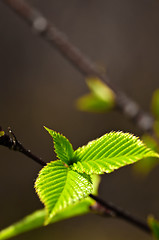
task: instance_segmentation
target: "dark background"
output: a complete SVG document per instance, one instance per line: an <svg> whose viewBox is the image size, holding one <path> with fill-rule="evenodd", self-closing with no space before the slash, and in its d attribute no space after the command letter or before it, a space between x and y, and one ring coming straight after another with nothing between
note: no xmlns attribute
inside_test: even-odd
<svg viewBox="0 0 159 240"><path fill-rule="evenodd" d="M83 76L53 48L34 34L24 22L0 1L0 116L1 124L5 130L11 126L19 140L28 148L46 161L55 159L51 138L44 129L43 125L60 132L67 136L75 148L112 130L119 130L128 131L140 136L141 132L119 113L113 112L106 114L90 114L77 111L75 107L75 100L87 92L87 87ZM68 35L71 41L90 57L94 62L105 67L112 82L118 86L128 95L138 102L144 110L149 110L152 93L159 85L159 69L158 65L159 59L159 0L70 0L35 0L30 2L40 9L54 24ZM0 159L1 163L0 172L0 230L42 206L34 191L33 187L37 174L41 167L30 159L20 154L1 147L0 152ZM102 182L100 187L99 194L102 198L111 201L143 219L150 213L159 218L159 194L158 189L159 167L155 169L144 179L134 174L130 165L109 175L102 176ZM18 240L35 239L41 240L46 239L75 239L128 240L147 240L152 239L144 233L128 224L118 220L108 219L93 215L89 215L68 220L29 232L14 238Z"/></svg>

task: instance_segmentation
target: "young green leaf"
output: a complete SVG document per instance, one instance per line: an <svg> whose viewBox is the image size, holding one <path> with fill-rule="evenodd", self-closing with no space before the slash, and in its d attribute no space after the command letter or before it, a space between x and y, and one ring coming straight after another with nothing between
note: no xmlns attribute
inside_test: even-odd
<svg viewBox="0 0 159 240"><path fill-rule="evenodd" d="M67 138L61 134L54 131L50 129L45 127L45 128L49 133L52 136L54 144L55 151L57 155L58 159L59 159L68 165L69 165L73 157L73 148L71 144Z"/></svg>
<svg viewBox="0 0 159 240"><path fill-rule="evenodd" d="M148 219L148 223L152 231L152 233L156 239L159 239L159 221L155 220L154 218L150 216Z"/></svg>
<svg viewBox="0 0 159 240"><path fill-rule="evenodd" d="M143 158L148 157L159 157L159 155L152 150L148 148L136 137L128 133L118 132L113 132L106 134L99 138L88 143L87 145L77 149L74 154L74 163L72 167L73 170L77 170L79 172L84 172L88 174L96 173L97 174L101 174L105 172L108 173L112 172L114 170L126 165L131 164Z"/></svg>
<svg viewBox="0 0 159 240"><path fill-rule="evenodd" d="M159 159L154 157L149 157L140 161L136 164L133 167L134 171L139 174L143 176L145 176L150 173L150 172L155 166L159 164ZM142 139L145 144L154 151L157 152L159 152L159 147L155 140L150 136L145 134L145 135L142 136Z"/></svg>
<svg viewBox="0 0 159 240"><path fill-rule="evenodd" d="M108 111L108 106L105 101L104 101L93 94L90 93L90 94L85 95L78 99L77 104L77 108L82 111L90 112L95 113L103 113L107 111Z"/></svg>
<svg viewBox="0 0 159 240"><path fill-rule="evenodd" d="M43 210L38 210L35 212L27 216L18 222L17 222L10 226L0 231L0 240L5 240L10 238L21 234L25 232L30 231L37 228L44 226L46 219L47 215L45 209L41 209ZM88 200L84 200L80 202L70 206L57 214L50 220L50 223L54 223L66 219L77 216L86 214L90 212L90 203Z"/></svg>
<svg viewBox="0 0 159 240"><path fill-rule="evenodd" d="M92 77L90 77L86 79L87 84L90 90L94 95L107 103L109 103L111 106L114 105L115 97L114 92L102 81L98 78Z"/></svg>
<svg viewBox="0 0 159 240"><path fill-rule="evenodd" d="M86 82L90 90L90 93L83 96L77 100L77 108L80 110L85 111L98 113L101 112L106 112L113 108L115 104L115 98L114 94L110 88L104 83L100 80L101 79L91 77L91 78L86 79Z"/></svg>
<svg viewBox="0 0 159 240"><path fill-rule="evenodd" d="M159 139L159 120L156 120L154 123L154 129L157 136Z"/></svg>
<svg viewBox="0 0 159 240"><path fill-rule="evenodd" d="M21 220L4 229L0 231L0 240L5 240L31 230L34 229L44 226L46 220L47 214L46 209L41 209L43 210L37 210L37 211L30 214ZM64 209L60 212L50 219L50 224L53 223L66 219L89 213L91 210L90 206L95 202L92 198L88 197L85 199L81 200L81 201L69 206L65 209ZM100 181L100 177L97 175L92 175L93 187L93 191L91 192L95 195L97 195Z"/></svg>
<svg viewBox="0 0 159 240"><path fill-rule="evenodd" d="M35 229L41 226L43 226L45 218L46 213L45 209L41 209L43 210L38 210L35 212L31 214L30 214L21 220L15 223L0 231L0 240L4 240L9 239L20 234L24 232L31 231L29 230Z"/></svg>
<svg viewBox="0 0 159 240"><path fill-rule="evenodd" d="M69 168L63 165L62 161L58 160L54 162L51 162L41 170L35 184L35 188L41 200L44 204L48 213L48 218L45 223L49 223L50 219L63 209L64 209L70 205L82 199L87 197L91 192L92 190L92 182L90 176L86 174L82 174L72 170Z"/></svg>
<svg viewBox="0 0 159 240"><path fill-rule="evenodd" d="M151 106L152 110L153 113L156 118L159 119L159 89L157 89L153 94Z"/></svg>

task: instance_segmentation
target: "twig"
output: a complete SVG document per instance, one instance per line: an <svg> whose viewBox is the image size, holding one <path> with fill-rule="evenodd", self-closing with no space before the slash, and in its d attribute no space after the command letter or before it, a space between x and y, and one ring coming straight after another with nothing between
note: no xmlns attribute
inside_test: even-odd
<svg viewBox="0 0 159 240"><path fill-rule="evenodd" d="M150 234L152 232L151 231L148 225L145 223L134 217L128 213L105 201L104 201L98 197L93 195L93 194L88 195L97 202L97 205L92 206L91 208L94 213L94 211L98 214L103 216L118 217L122 219L139 228L145 232ZM12 136L7 135L2 129L0 126L0 145L2 145L9 148L11 150L19 151L28 157L32 159L38 163L43 166L47 165L46 164L43 160L30 152L30 150L27 150L17 139L15 135L11 129L9 127L9 131L11 135Z"/></svg>
<svg viewBox="0 0 159 240"><path fill-rule="evenodd" d="M35 155L31 153L31 151L26 149L23 145L19 142L11 129L12 128L8 128L9 130L10 135L6 134L2 129L2 127L0 127L0 145L7 147L11 150L18 151L22 153L28 157L32 159L36 162L43 166L47 165L46 164L44 161Z"/></svg>
<svg viewBox="0 0 159 240"><path fill-rule="evenodd" d="M121 218L122 219L139 228L148 233L151 233L151 231L148 225L144 222L131 215L130 213L126 212L121 209L120 209L112 204L105 201L104 201L98 197L91 194L90 193L90 197L96 201L96 202L102 206L103 206L103 211L100 211L104 214L105 212L107 216L108 214L112 216ZM96 210L97 206L95 209Z"/></svg>
<svg viewBox="0 0 159 240"><path fill-rule="evenodd" d="M23 0L1 0L13 10L30 25L31 25L35 32L45 40L58 49L62 53L64 57L68 60L85 76L95 76L101 79L112 89L115 94L116 100L116 108L120 111L130 119L133 123L137 125L140 130L144 132L147 132L153 136L154 136L153 124L154 122L153 117L149 114L143 111L138 105L138 104L129 98L122 92L117 89L109 80L105 74L100 72L98 68L94 64L94 63L81 53L79 49L72 44L68 39L66 35L60 31L49 21L36 9Z"/></svg>

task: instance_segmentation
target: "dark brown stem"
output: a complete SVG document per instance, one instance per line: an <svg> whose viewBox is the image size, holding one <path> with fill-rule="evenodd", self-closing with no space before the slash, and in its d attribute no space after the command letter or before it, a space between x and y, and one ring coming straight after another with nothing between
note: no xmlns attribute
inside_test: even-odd
<svg viewBox="0 0 159 240"><path fill-rule="evenodd" d="M109 203L104 201L98 197L91 194L90 193L90 197L95 200L98 204L91 207L93 212L95 211L98 214L105 216L118 217L134 225L144 231L148 233L151 233L151 231L148 225L122 210L113 205ZM7 147L12 150L18 151L37 162L38 163L42 166L45 166L46 164L43 160L30 152L30 150L27 150L17 139L15 135L11 129L9 127L9 132L11 135L12 136L7 135L2 129L0 126L0 145Z"/></svg>
<svg viewBox="0 0 159 240"><path fill-rule="evenodd" d="M91 194L90 193L90 197L96 201L99 204L103 207L103 211L101 211L101 214L104 214L116 217L118 217L128 222L133 225L150 234L151 232L151 230L147 224L147 223L144 222L131 215L130 213L123 211L125 210L120 209L112 204L108 202L104 201L98 197ZM96 211L96 208L95 209Z"/></svg>
<svg viewBox="0 0 159 240"><path fill-rule="evenodd" d="M99 71L99 70L91 60L83 54L82 54L80 50L70 42L65 34L57 29L53 24L49 21L36 9L23 0L1 0L13 10L30 25L31 25L35 32L45 40L58 49L62 53L64 57L72 63L84 76L95 76L103 80L112 90L115 94L116 101L116 105L117 109L130 119L133 123L137 125L139 129L152 135L154 135L153 125L154 121L152 116L149 114L144 112L138 105L138 104L129 98L122 92L117 89L109 80L107 76Z"/></svg>
<svg viewBox="0 0 159 240"><path fill-rule="evenodd" d="M36 162L43 166L47 165L46 164L44 161L35 155L31 153L31 151L26 149L17 139L12 130L9 127L9 131L10 135L6 134L2 129L0 126L0 133L3 133L1 134L0 135L0 145L7 147L11 150L18 151L22 153Z"/></svg>

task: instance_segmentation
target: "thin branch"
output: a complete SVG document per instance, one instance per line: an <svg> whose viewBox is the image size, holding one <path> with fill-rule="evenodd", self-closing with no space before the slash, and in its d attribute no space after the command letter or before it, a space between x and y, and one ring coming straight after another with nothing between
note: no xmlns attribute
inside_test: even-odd
<svg viewBox="0 0 159 240"><path fill-rule="evenodd" d="M143 111L138 105L138 104L129 98L122 92L117 89L109 80L107 76L99 71L99 70L91 60L83 54L82 54L80 50L70 42L65 34L57 29L55 26L36 9L23 0L1 0L13 10L31 26L39 36L40 36L46 41L57 48L67 60L68 60L85 76L95 76L103 80L112 90L115 94L116 100L116 105L117 109L130 119L133 123L137 125L140 130L144 132L148 132L150 134L154 137L155 135L153 128L154 119L151 115Z"/></svg>
<svg viewBox="0 0 159 240"><path fill-rule="evenodd" d="M13 132L10 128L8 128L9 130L10 135L6 134L2 129L2 127L0 127L0 145L7 147L11 150L18 151L22 153L36 162L43 166L47 165L46 164L42 159L31 153L31 151L26 149L17 139Z"/></svg>
<svg viewBox="0 0 159 240"><path fill-rule="evenodd" d="M115 217L118 217L126 221L135 226L148 233L151 233L151 230L147 224L147 223L144 222L131 215L130 213L123 211L125 210L120 209L112 204L108 202L104 201L98 197L91 194L90 193L90 197L96 201L99 204L103 207L103 210L101 212L102 214L106 213L106 215L111 215ZM98 207L95 207L95 211L97 209Z"/></svg>
<svg viewBox="0 0 159 240"><path fill-rule="evenodd" d="M88 195L98 203L90 208L93 210L91 211L103 216L118 217L122 219L139 228L145 232L151 234L151 231L148 225L135 217L111 204L105 201L104 201L98 197L93 195L93 194ZM9 127L9 132L11 136L7 135L2 129L2 127L0 127L0 145L7 147L11 150L13 150L18 151L37 162L38 163L42 166L45 166L46 164L43 160L30 152L30 150L27 150L17 139L15 135L11 129Z"/></svg>

